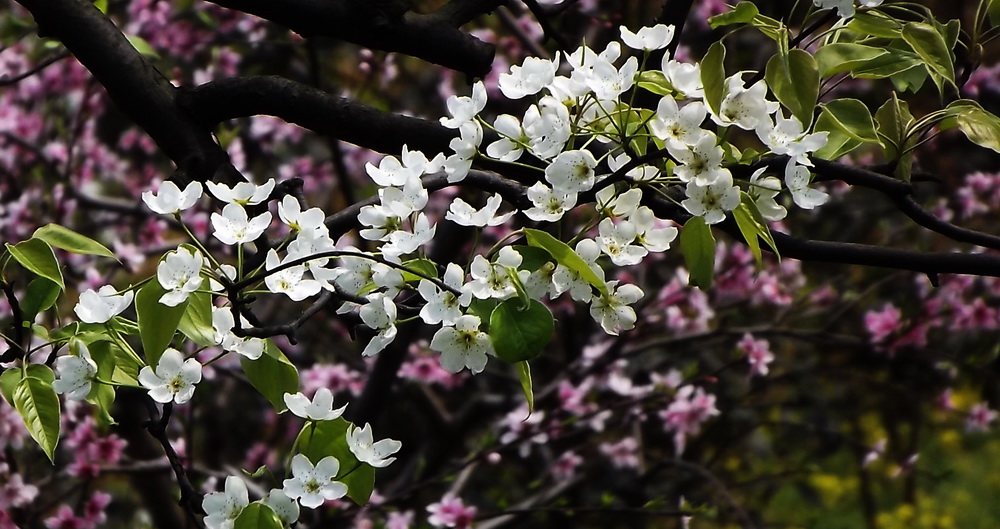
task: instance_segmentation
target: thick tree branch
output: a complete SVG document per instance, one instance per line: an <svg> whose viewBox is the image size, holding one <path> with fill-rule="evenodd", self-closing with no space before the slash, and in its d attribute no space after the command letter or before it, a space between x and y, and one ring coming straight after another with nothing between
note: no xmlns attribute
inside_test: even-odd
<svg viewBox="0 0 1000 529"><path fill-rule="evenodd" d="M496 8L505 3L504 0L452 0L434 12L433 16L446 21L452 26L457 27L469 22L478 16L495 10Z"/></svg>
<svg viewBox="0 0 1000 529"><path fill-rule="evenodd" d="M229 162L227 153L217 145L210 133L178 110L174 103L174 87L164 76L148 63L106 16L87 0L18 0L34 17L39 27L39 35L59 39L75 57L89 70L106 89L113 102L152 137L157 144L177 165L179 172L175 177L179 181L220 179L231 182L239 181L241 177Z"/></svg>
<svg viewBox="0 0 1000 529"><path fill-rule="evenodd" d="M456 13L445 11L446 16L426 15L403 12L395 6L385 6L383 2L348 0L210 0L215 4L255 15L282 25L305 37L324 36L340 39L374 49L406 54L477 77L483 77L490 71L496 47L461 31L454 22L470 17L472 8L467 6ZM489 10L495 2L476 2L478 9Z"/></svg>
<svg viewBox="0 0 1000 529"><path fill-rule="evenodd" d="M409 148L433 153L447 151L450 140L456 136L456 131L444 127L432 121L384 112L294 81L275 76L257 76L214 81L184 92L179 98L179 103L183 108L203 121L202 126L211 127L223 121L235 118L262 114L275 116L319 133L382 152L399 152L405 143Z"/></svg>

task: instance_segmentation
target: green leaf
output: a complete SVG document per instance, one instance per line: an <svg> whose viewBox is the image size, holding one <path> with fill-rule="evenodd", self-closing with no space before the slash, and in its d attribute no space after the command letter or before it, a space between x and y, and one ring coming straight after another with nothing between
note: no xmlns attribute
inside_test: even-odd
<svg viewBox="0 0 1000 529"><path fill-rule="evenodd" d="M57 224L49 224L37 229L31 237L45 241L50 245L77 254L102 256L117 259L115 255L105 246L90 238Z"/></svg>
<svg viewBox="0 0 1000 529"><path fill-rule="evenodd" d="M710 46L702 61L700 74L703 85L704 99L713 113L717 115L726 92L724 62L726 51L720 40Z"/></svg>
<svg viewBox="0 0 1000 529"><path fill-rule="evenodd" d="M4 370L0 375L0 393L7 402L13 407L13 397L14 391L20 381L23 377L23 371L19 368L14 367Z"/></svg>
<svg viewBox="0 0 1000 529"><path fill-rule="evenodd" d="M823 131L828 132L827 144L812 155L819 158L829 160L835 160L844 154L852 151L862 145L862 142L855 139L851 136L841 131L832 118L827 113L821 113L815 125L814 129L817 133Z"/></svg>
<svg viewBox="0 0 1000 529"><path fill-rule="evenodd" d="M497 299L488 299L482 300L477 298L473 298L470 303L469 308L470 313L480 318L480 322L488 324L490 320L492 313L495 309L498 303Z"/></svg>
<svg viewBox="0 0 1000 529"><path fill-rule="evenodd" d="M533 385L531 376L530 367L527 361L516 362L515 367L517 371L518 378L525 396L529 415L533 412L534 401L533 394Z"/></svg>
<svg viewBox="0 0 1000 529"><path fill-rule="evenodd" d="M887 45L885 54L858 65L853 68L851 75L856 78L865 79L883 79L915 67L924 67L919 57L910 51L902 50Z"/></svg>
<svg viewBox="0 0 1000 529"><path fill-rule="evenodd" d="M239 516L235 519L233 529L283 529L283 524L275 512L268 506L259 502L253 502L243 509Z"/></svg>
<svg viewBox="0 0 1000 529"><path fill-rule="evenodd" d="M523 245L513 245L512 248L521 255L522 259L519 269L533 272L539 270L547 263L552 262L552 258L548 251L538 247Z"/></svg>
<svg viewBox="0 0 1000 529"><path fill-rule="evenodd" d="M403 280L406 282L414 282L426 278L422 276L438 278L438 271L434 262L428 259L421 258L407 261L401 264L408 269L423 274L423 276L410 272L402 271Z"/></svg>
<svg viewBox="0 0 1000 529"><path fill-rule="evenodd" d="M299 386L299 379L298 372L295 367L272 341L266 340L265 352L260 358L253 360L240 355L240 363L249 381L272 405L279 414L286 409L284 398L284 393L297 393Z"/></svg>
<svg viewBox="0 0 1000 529"><path fill-rule="evenodd" d="M99 426L104 427L117 424L113 417L109 414L114 401L116 394L114 387L106 384L94 383L90 392L87 397L87 401L95 405L97 412L97 419Z"/></svg>
<svg viewBox="0 0 1000 529"><path fill-rule="evenodd" d="M733 212L734 218L741 232L749 246L758 266L762 266L762 256L758 239L764 240L777 255L777 249L773 237L765 220L760 213L752 198L746 193L741 191L741 203Z"/></svg>
<svg viewBox="0 0 1000 529"><path fill-rule="evenodd" d="M375 471L370 465L360 462L348 448L346 437L346 433L351 423L342 418L329 421L322 421L306 424L299 434L296 443L300 452L307 457L314 465L327 456L334 456L340 463L340 470L337 480L348 486L348 496L361 506L367 503L373 490Z"/></svg>
<svg viewBox="0 0 1000 529"><path fill-rule="evenodd" d="M758 9L752 2L746 1L740 1L731 11L713 16L708 19L709 25L712 29L728 25L752 22L759 13Z"/></svg>
<svg viewBox="0 0 1000 529"><path fill-rule="evenodd" d="M204 292L195 292L190 295L186 307L178 325L178 330L189 339L201 346L212 346L217 345L215 341L215 332L212 321L212 295Z"/></svg>
<svg viewBox="0 0 1000 529"><path fill-rule="evenodd" d="M787 51L788 47L788 29L782 22L773 18L758 14L750 23L765 35L775 41L778 45L779 50L783 50Z"/></svg>
<svg viewBox="0 0 1000 529"><path fill-rule="evenodd" d="M138 374L143 366L137 359L114 343L109 341L100 341L87 344L92 358L98 366L97 377L101 380L116 384L134 387L141 387L138 381Z"/></svg>
<svg viewBox="0 0 1000 529"><path fill-rule="evenodd" d="M793 49L788 52L787 66L780 55L773 56L766 65L765 76L766 81L780 103L790 110L807 131L813 120L813 112L819 95L819 76L817 64L812 55L802 49Z"/></svg>
<svg viewBox="0 0 1000 529"><path fill-rule="evenodd" d="M108 0L95 0L94 5L98 10L105 14L107 14L108 2Z"/></svg>
<svg viewBox="0 0 1000 529"><path fill-rule="evenodd" d="M525 228L524 231L529 245L544 249L560 264L577 273L583 279L599 290L602 294L608 294L606 285L590 267L588 263L566 244L543 231Z"/></svg>
<svg viewBox="0 0 1000 529"><path fill-rule="evenodd" d="M1000 26L1000 0L989 0L989 3L987 9L988 16L990 21L993 26Z"/></svg>
<svg viewBox="0 0 1000 529"><path fill-rule="evenodd" d="M36 315L52 307L58 298L60 291L59 285L46 278L40 277L35 277L28 285L24 296L20 306L23 316L24 321L33 322Z"/></svg>
<svg viewBox="0 0 1000 529"><path fill-rule="evenodd" d="M658 95L665 96L672 95L677 91L666 78L662 71L658 70L647 70L640 73L637 79L636 84L641 88Z"/></svg>
<svg viewBox="0 0 1000 529"><path fill-rule="evenodd" d="M490 319L489 335L497 357L507 362L515 363L536 358L550 341L554 328L554 320L548 308L537 300L530 299L528 306L524 309L520 299L510 298L500 303L492 313Z"/></svg>
<svg viewBox="0 0 1000 529"><path fill-rule="evenodd" d="M927 70L925 66L919 65L894 74L889 77L896 90L903 92L909 91L915 93L920 90L928 76ZM939 89L942 89L938 77L932 77Z"/></svg>
<svg viewBox="0 0 1000 529"><path fill-rule="evenodd" d="M882 145L885 156L888 160L893 161L897 159L909 134L911 126L914 120L908 109L907 103L898 99L894 91L890 98L879 108L874 117L877 131Z"/></svg>
<svg viewBox="0 0 1000 529"><path fill-rule="evenodd" d="M148 282L136 293L134 301L144 357L151 367L155 367L158 363L159 358L172 341L187 307L188 300L174 307L169 307L159 302L160 297L167 292L155 279Z"/></svg>
<svg viewBox="0 0 1000 529"><path fill-rule="evenodd" d="M976 102L972 100L962 99L949 104L946 109L951 117L941 124L943 130L957 126L970 141L984 147L1000 152L1000 118L984 109Z"/></svg>
<svg viewBox="0 0 1000 529"><path fill-rule="evenodd" d="M887 49L852 43L834 43L822 47L817 50L815 56L819 72L822 77L828 77L835 74L849 71L887 54Z"/></svg>
<svg viewBox="0 0 1000 529"><path fill-rule="evenodd" d="M32 376L28 376L19 381L13 392L14 406L23 419L26 429L34 440L38 443L50 460L54 464L54 452L59 439L60 429L60 403L57 395L51 386L51 382Z"/></svg>
<svg viewBox="0 0 1000 529"><path fill-rule="evenodd" d="M43 240L32 238L14 245L6 242L6 248L17 262L30 271L39 276L50 280L58 285L61 290L65 289L62 273L57 259L50 245Z"/></svg>
<svg viewBox="0 0 1000 529"><path fill-rule="evenodd" d="M829 120L824 122L827 126L844 133L856 140L867 143L880 143L870 112L865 104L856 99L844 98L834 100L824 104L822 112Z"/></svg>
<svg viewBox="0 0 1000 529"><path fill-rule="evenodd" d="M134 35L126 35L127 39L140 54L155 59L159 59L160 57L150 44L144 38Z"/></svg>
<svg viewBox="0 0 1000 529"><path fill-rule="evenodd" d="M862 35L892 39L899 38L902 29L902 25L898 20L883 13L875 11L858 11L847 25L849 29Z"/></svg>
<svg viewBox="0 0 1000 529"><path fill-rule="evenodd" d="M903 39L924 62L930 71L945 79L954 86L955 82L954 67L952 55L952 51L948 46L943 35L932 26L928 24L919 22L909 22L903 26L901 34Z"/></svg>
<svg viewBox="0 0 1000 529"><path fill-rule="evenodd" d="M680 234L680 246L689 274L689 284L704 289L710 288L712 284L714 273L716 243L710 227L705 222L703 217L693 216L684 225Z"/></svg>

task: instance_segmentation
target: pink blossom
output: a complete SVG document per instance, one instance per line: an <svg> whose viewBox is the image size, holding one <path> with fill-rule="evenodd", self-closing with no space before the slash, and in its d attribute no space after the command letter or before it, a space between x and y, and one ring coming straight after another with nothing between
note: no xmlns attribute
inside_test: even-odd
<svg viewBox="0 0 1000 529"><path fill-rule="evenodd" d="M64 504L60 506L55 515L44 520L45 526L51 529L87 529L89 526L86 520L75 516L71 507Z"/></svg>
<svg viewBox="0 0 1000 529"><path fill-rule="evenodd" d="M560 455L552 465L551 469L554 479L560 482L570 481L575 476L578 468L583 462L583 458L571 450Z"/></svg>
<svg viewBox="0 0 1000 529"><path fill-rule="evenodd" d="M893 304L886 304L881 311L877 311L873 310L866 313L864 317L864 321L868 331L871 336L870 340L874 344L881 344L885 342L888 337L900 331L901 327L901 313Z"/></svg>
<svg viewBox="0 0 1000 529"><path fill-rule="evenodd" d="M984 432L989 431L991 424L998 417L998 412L990 409L988 403L984 402L980 402L972 406L968 413L965 424L965 428L966 432Z"/></svg>
<svg viewBox="0 0 1000 529"><path fill-rule="evenodd" d="M611 460L613 466L617 468L638 468L640 463L638 451L638 443L634 437L626 437L616 443L602 443L599 447L599 451Z"/></svg>
<svg viewBox="0 0 1000 529"><path fill-rule="evenodd" d="M715 406L716 397L711 394L706 394L703 388L688 385L680 388L674 400L665 410L661 411L659 415L664 422L665 430L674 432L675 451L679 456L684 450L687 436L697 434L700 430L701 425L711 417L720 414L719 410Z"/></svg>
<svg viewBox="0 0 1000 529"><path fill-rule="evenodd" d="M750 367L750 376L764 376L769 373L768 364L774 360L774 355L770 352L768 340L756 340L747 332L737 344L737 347L746 354Z"/></svg>
<svg viewBox="0 0 1000 529"><path fill-rule="evenodd" d="M470 528L477 510L475 506L466 506L460 498L451 493L447 493L440 501L427 506L427 511L431 514L428 518L428 523L435 527L450 527L458 529L465 529Z"/></svg>
<svg viewBox="0 0 1000 529"><path fill-rule="evenodd" d="M415 513L411 510L403 512L390 512L387 518L385 528L388 529L408 529L412 526Z"/></svg>

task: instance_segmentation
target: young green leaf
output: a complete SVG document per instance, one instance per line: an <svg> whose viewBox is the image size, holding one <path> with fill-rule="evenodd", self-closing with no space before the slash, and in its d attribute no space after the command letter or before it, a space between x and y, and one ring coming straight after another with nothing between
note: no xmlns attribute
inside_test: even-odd
<svg viewBox="0 0 1000 529"><path fill-rule="evenodd" d="M116 256L105 246L90 238L57 224L49 224L37 229L31 237L43 240L53 247L57 247L72 253L87 255L95 255L113 258L117 260Z"/></svg>
<svg viewBox="0 0 1000 529"><path fill-rule="evenodd" d="M865 104L856 99L844 98L824 103L822 114L829 119L826 123L856 140L867 143L880 143L870 112Z"/></svg>
<svg viewBox="0 0 1000 529"><path fill-rule="evenodd" d="M533 246L545 249L558 263L575 272L583 279L603 293L607 295L607 287L585 261L571 248L566 244L543 231L525 228L524 230L528 243Z"/></svg>
<svg viewBox="0 0 1000 529"><path fill-rule="evenodd" d="M942 123L942 129L951 128L957 126L970 141L984 147L1000 152L1000 118L984 109L975 101L964 99L950 103L946 109L949 113L949 118Z"/></svg>
<svg viewBox="0 0 1000 529"><path fill-rule="evenodd" d="M943 35L929 24L918 22L909 22L904 25L901 34L902 38L923 61L931 72L944 79L954 86L955 82L954 64L951 50L948 46Z"/></svg>
<svg viewBox="0 0 1000 529"><path fill-rule="evenodd" d="M530 367L527 361L516 362L515 366L520 384L523 392L525 396L529 415L533 412L534 401L533 394L533 385L531 376Z"/></svg>
<svg viewBox="0 0 1000 529"><path fill-rule="evenodd" d="M28 285L24 296L21 301L20 306L23 316L24 321L33 322L36 315L43 311L47 310L55 304L61 291L58 285L50 280L43 277L35 277Z"/></svg>
<svg viewBox="0 0 1000 529"><path fill-rule="evenodd" d="M762 266L762 256L758 238L762 239L777 253L774 241L767 224L753 200L747 193L741 191L741 203L733 212L734 218L743 236L750 248L758 267Z"/></svg>
<svg viewBox="0 0 1000 529"><path fill-rule="evenodd" d="M39 445L54 464L54 451L58 443L60 428L60 405L58 397L51 385L51 381L44 380L33 376L28 376L19 381L13 392L14 406L23 419L26 428L30 435Z"/></svg>
<svg viewBox="0 0 1000 529"><path fill-rule="evenodd" d="M648 70L639 73L636 83L639 87L644 89L657 95L664 96L672 95L677 91L668 80L667 80L662 71L656 70Z"/></svg>
<svg viewBox="0 0 1000 529"><path fill-rule="evenodd" d="M741 1L730 11L713 16L708 19L709 25L712 29L728 25L746 23L751 23L759 13L758 9L752 2L746 1Z"/></svg>
<svg viewBox="0 0 1000 529"><path fill-rule="evenodd" d="M680 237L680 246L689 274L689 284L704 289L710 288L712 284L714 273L716 243L710 227L706 224L703 217L694 216L685 223L681 230Z"/></svg>
<svg viewBox="0 0 1000 529"><path fill-rule="evenodd" d="M202 292L196 292L189 295L187 305L178 325L178 330L189 339L201 346L216 346L215 333L212 321L212 295Z"/></svg>
<svg viewBox="0 0 1000 529"><path fill-rule="evenodd" d="M50 245L41 239L32 238L14 245L6 242L6 248L17 262L28 270L57 284L61 290L65 290L65 286L60 266Z"/></svg>
<svg viewBox="0 0 1000 529"><path fill-rule="evenodd" d="M853 43L835 43L820 47L814 55L821 77L827 77L840 73L849 72L858 67L887 54L886 49L882 48Z"/></svg>
<svg viewBox="0 0 1000 529"><path fill-rule="evenodd" d="M306 425L300 432L296 441L299 451L315 464L326 456L334 456L340 463L340 470L336 480L344 483L348 488L348 496L360 505L367 504L374 487L374 468L358 460L350 450L347 444L346 434L351 423L342 418L329 421L321 421Z"/></svg>
<svg viewBox="0 0 1000 529"><path fill-rule="evenodd" d="M273 342L266 340L265 354L254 361L240 355L240 362L245 374L253 387L264 396L279 413L286 409L284 398L284 393L297 393L299 386L299 378L297 369Z"/></svg>
<svg viewBox="0 0 1000 529"><path fill-rule="evenodd" d="M527 308L523 310L520 298L510 298L500 303L490 316L490 338L497 356L504 361L515 363L536 358L550 341L554 328L554 320L548 308L536 300L531 299Z"/></svg>
<svg viewBox="0 0 1000 529"><path fill-rule="evenodd" d="M161 355L171 342L174 336L188 304L187 300L174 307L167 306L158 301L166 292L156 279L148 282L136 293L134 303L136 311L140 338L142 343L144 356L150 366L155 367Z"/></svg>
<svg viewBox="0 0 1000 529"><path fill-rule="evenodd" d="M812 55L802 49L793 49L788 52L787 59L787 65L780 55L773 56L766 65L765 76L766 81L780 103L791 111L792 115L796 117L806 130L810 127L813 119L813 112L819 95L819 74L817 64Z"/></svg>
<svg viewBox="0 0 1000 529"><path fill-rule="evenodd" d="M703 86L705 101L714 114L718 114L723 99L726 92L724 61L726 50L721 42L716 42L710 46L701 63L701 78Z"/></svg>
<svg viewBox="0 0 1000 529"><path fill-rule="evenodd" d="M243 509L233 523L233 529L281 529L285 526L277 515L270 507L259 502L253 502Z"/></svg>

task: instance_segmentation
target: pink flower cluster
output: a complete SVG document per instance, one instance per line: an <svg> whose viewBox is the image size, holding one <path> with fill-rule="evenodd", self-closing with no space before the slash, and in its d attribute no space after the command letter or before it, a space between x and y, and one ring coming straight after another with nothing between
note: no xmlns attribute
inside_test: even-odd
<svg viewBox="0 0 1000 529"><path fill-rule="evenodd" d="M703 388L687 385L680 388L670 405L659 413L660 418L664 421L664 428L669 432L674 432L675 452L678 456L683 453L686 446L686 437L700 433L701 425L713 416L719 415L719 411L715 406L716 399L715 395L707 394Z"/></svg>
<svg viewBox="0 0 1000 529"><path fill-rule="evenodd" d="M466 506L462 499L449 492L439 502L433 503L427 506L427 510L430 514L427 521L434 527L446 527L460 529L466 529L471 527L473 521L477 510L475 506Z"/></svg>

